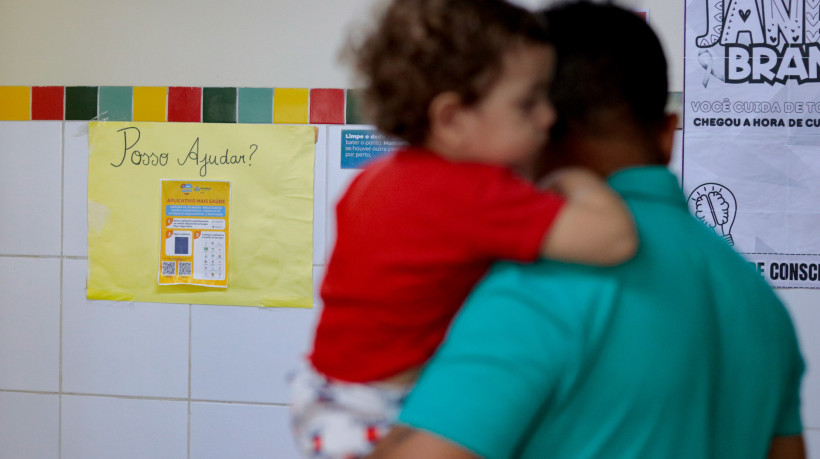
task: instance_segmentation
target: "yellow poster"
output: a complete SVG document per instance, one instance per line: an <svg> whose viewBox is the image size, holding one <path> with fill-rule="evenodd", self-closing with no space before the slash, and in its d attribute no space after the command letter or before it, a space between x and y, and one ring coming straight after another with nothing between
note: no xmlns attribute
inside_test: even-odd
<svg viewBox="0 0 820 459"><path fill-rule="evenodd" d="M161 221L158 284L163 285L172 285L185 284L227 288L227 278L229 254L230 182L194 181L182 181L162 180L161 201L162 217Z"/></svg>
<svg viewBox="0 0 820 459"><path fill-rule="evenodd" d="M89 267L86 292L89 299L168 303L211 304L312 308L313 161L315 148L315 129L310 126L182 123L92 122L89 126L89 150L88 217ZM174 183L213 188L217 182L226 185L224 247L216 243L223 239L213 233L221 223L175 220L180 217L196 220L202 216L168 215L163 201L162 182ZM184 253L196 254L198 240L212 242L215 252L221 247L225 255L222 275L216 262L207 275L211 277L224 277L225 285L185 282L163 283L161 256L168 254L169 242ZM194 257L188 261L170 256L167 260L176 262L174 277L179 282L189 270L193 279L199 271ZM180 209L175 212L211 212L215 209ZM188 231L192 237L185 242Z"/></svg>

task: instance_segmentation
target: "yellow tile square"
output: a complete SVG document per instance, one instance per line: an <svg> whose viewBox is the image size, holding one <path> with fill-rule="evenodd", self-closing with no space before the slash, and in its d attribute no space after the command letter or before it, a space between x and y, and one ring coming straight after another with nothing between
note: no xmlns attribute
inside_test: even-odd
<svg viewBox="0 0 820 459"><path fill-rule="evenodd" d="M31 88L23 86L0 86L0 120L9 121L24 121L31 120Z"/></svg>
<svg viewBox="0 0 820 459"><path fill-rule="evenodd" d="M134 87L133 94L134 99L133 104L133 121L165 122L167 119L167 87Z"/></svg>
<svg viewBox="0 0 820 459"><path fill-rule="evenodd" d="M308 123L309 89L305 88L274 88L274 108L273 119L274 123L295 123L304 124Z"/></svg>

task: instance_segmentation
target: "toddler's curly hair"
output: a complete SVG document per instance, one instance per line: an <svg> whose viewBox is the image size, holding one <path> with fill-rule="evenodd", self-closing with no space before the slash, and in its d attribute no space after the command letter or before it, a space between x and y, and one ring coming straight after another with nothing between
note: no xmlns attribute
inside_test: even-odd
<svg viewBox="0 0 820 459"><path fill-rule="evenodd" d="M539 18L529 11L502 0L391 0L373 28L358 43L352 36L344 56L352 59L355 70L363 80L364 116L384 133L406 141L413 146L425 143L429 128L428 110L433 99L439 94L452 91L460 97L463 104L468 106L479 102L502 72L504 54L518 46L529 43L547 43L546 29Z"/></svg>

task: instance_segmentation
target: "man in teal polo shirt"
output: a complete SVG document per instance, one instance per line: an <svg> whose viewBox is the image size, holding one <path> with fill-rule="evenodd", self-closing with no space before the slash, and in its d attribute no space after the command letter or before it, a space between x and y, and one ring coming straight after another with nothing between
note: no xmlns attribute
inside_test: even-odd
<svg viewBox="0 0 820 459"><path fill-rule="evenodd" d="M664 113L667 79L662 47L649 27L634 14L616 7L583 3L554 8L546 14L554 34L558 60L552 95L560 120L552 135L549 163L581 164L600 172L624 198L634 214L642 245L634 259L616 268L599 268L545 261L529 265L499 263L471 296L452 328L448 339L428 366L400 416L400 423L378 448L372 457L463 458L566 458L735 459L804 457L799 394L803 365L791 320L775 294L749 264L689 213L676 178L666 169L677 119Z"/></svg>

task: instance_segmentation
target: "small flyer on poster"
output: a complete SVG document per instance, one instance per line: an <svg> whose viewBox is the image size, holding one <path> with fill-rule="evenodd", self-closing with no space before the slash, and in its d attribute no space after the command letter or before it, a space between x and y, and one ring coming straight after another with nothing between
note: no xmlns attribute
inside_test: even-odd
<svg viewBox="0 0 820 459"><path fill-rule="evenodd" d="M222 288L227 288L228 257L229 246L230 183L222 181L187 181L161 180L162 212L158 283L162 285L193 285Z"/></svg>
<svg viewBox="0 0 820 459"><path fill-rule="evenodd" d="M346 129L342 130L341 148L341 169L358 169L363 168L365 164L398 148L406 144L403 141L386 136L371 128L372 129Z"/></svg>

